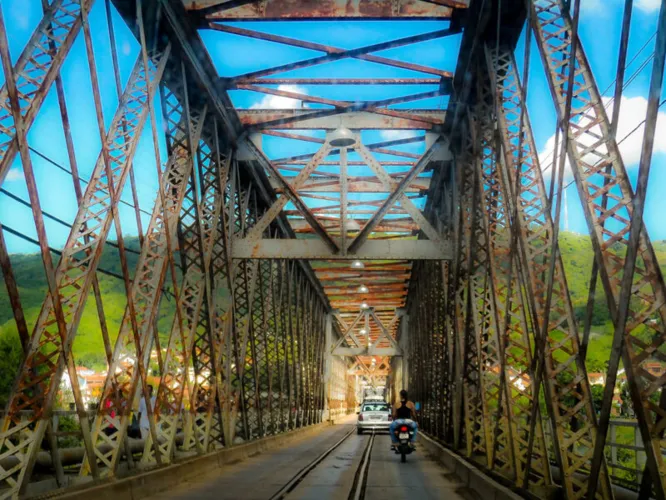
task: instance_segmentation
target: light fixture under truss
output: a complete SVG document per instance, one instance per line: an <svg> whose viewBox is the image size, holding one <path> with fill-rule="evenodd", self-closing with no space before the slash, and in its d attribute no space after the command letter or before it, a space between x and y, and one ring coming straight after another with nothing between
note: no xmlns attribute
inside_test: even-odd
<svg viewBox="0 0 666 500"><path fill-rule="evenodd" d="M358 287L358 292L361 293L368 293L369 291L368 287L366 285L362 284Z"/></svg>
<svg viewBox="0 0 666 500"><path fill-rule="evenodd" d="M344 223L346 230L351 231L359 231L361 228L360 224L355 220L351 218L347 218Z"/></svg>
<svg viewBox="0 0 666 500"><path fill-rule="evenodd" d="M348 128L344 127L340 127L332 132L328 136L328 141L331 146L338 147L350 147L356 144L356 139L354 135Z"/></svg>
<svg viewBox="0 0 666 500"><path fill-rule="evenodd" d="M352 268L355 269L362 269L365 267L362 261L358 260L354 260L351 265Z"/></svg>

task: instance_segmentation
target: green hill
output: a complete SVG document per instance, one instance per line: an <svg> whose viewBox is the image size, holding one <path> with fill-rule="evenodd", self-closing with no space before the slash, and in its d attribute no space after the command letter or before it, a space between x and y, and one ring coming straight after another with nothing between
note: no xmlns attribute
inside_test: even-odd
<svg viewBox="0 0 666 500"><path fill-rule="evenodd" d="M579 322L581 336L583 329L583 323L586 309L593 259L593 251L591 241L588 235L584 235L562 232L559 242L575 315ZM612 341L613 329L602 284L599 278L597 283L594 312L592 322L590 341L587 358L588 372L598 372L606 370ZM653 245L662 273L666 274L666 241L653 241Z"/></svg>
<svg viewBox="0 0 666 500"><path fill-rule="evenodd" d="M42 304L47 293L47 288L40 254L12 254L11 261L29 330L32 333ZM106 369L104 346L94 294L90 291L77 332L73 348L77 364L100 370ZM0 404L9 390L22 356L17 331L5 286L3 281L0 290ZM126 304L124 280L98 271L97 275L103 299L103 307L111 342L113 347L119 331ZM158 326L161 340L165 343L168 338L173 313L171 287L167 285L171 279L168 273L165 288L169 293L165 294L160 305ZM122 276L122 270L117 248L106 244L99 265L99 269ZM137 253L127 251L128 265L132 279L138 257ZM125 237L125 247L136 251L140 248L137 237ZM59 255L53 255L54 263L59 260Z"/></svg>
<svg viewBox="0 0 666 500"><path fill-rule="evenodd" d="M560 237L560 246L575 313L581 327L585 312L593 257L593 253L589 236L564 232ZM29 328L31 333L47 291L40 254L13 254L11 258ZM0 401L10 388L13 377L21 358L21 351L10 305L4 284L0 288ZM82 317L74 345L74 352L77 363L92 368L101 369L105 367L104 349L94 297L91 291ZM609 354L613 329L600 282L597 289L591 339L588 355L588 371L604 371ZM126 305L124 282L116 277L98 273L98 277L103 296L104 310L112 343L115 342ZM172 320L173 311L171 294L166 293L161 304L158 324L161 340L166 343ZM118 275L122 273L117 249L110 245L106 245L98 268ZM666 241L658 241L653 244L660 263L666 263ZM129 268L133 274L138 257L136 253L128 253ZM125 246L135 250L139 248L138 239L127 237ZM165 288L170 289L170 274L165 281ZM59 257L54 255L54 262Z"/></svg>

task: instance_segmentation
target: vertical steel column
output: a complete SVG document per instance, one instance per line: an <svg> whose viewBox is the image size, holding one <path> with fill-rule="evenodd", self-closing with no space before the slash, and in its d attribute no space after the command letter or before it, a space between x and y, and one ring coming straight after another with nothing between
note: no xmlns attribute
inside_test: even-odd
<svg viewBox="0 0 666 500"><path fill-rule="evenodd" d="M217 289L221 284L228 293L228 285L226 281L229 274L228 260L226 256L227 244L224 210L226 185L233 154L230 149L224 156L220 151L217 122L214 120L209 142L202 140L197 151L202 190L202 205L200 213L202 224L202 245L204 249L203 274L205 279L204 298L200 312L192 351L194 372L196 379L196 383L190 408L196 408L198 416L192 421L197 425L194 434L199 443L196 448L207 452L211 446L211 440L221 442L222 438L222 424L219 401L219 387L221 383L218 363L221 339L224 331L223 321L218 324L217 295L222 291Z"/></svg>
<svg viewBox="0 0 666 500"><path fill-rule="evenodd" d="M330 314L326 314L325 321L325 325L324 360L323 378L324 390L324 409L323 419L327 420L331 420L332 383L333 357L331 353L333 346L332 342L333 336L332 328L333 320L333 316Z"/></svg>
<svg viewBox="0 0 666 500"><path fill-rule="evenodd" d="M410 343L409 326L409 316L406 311L403 311L400 318L400 326L399 324L400 332L399 343L403 353L401 360L402 368L402 378L400 381L402 385L401 389L409 390L409 365L410 361L409 350L411 342Z"/></svg>
<svg viewBox="0 0 666 500"><path fill-rule="evenodd" d="M461 448L464 439L468 456L472 454L472 414L468 405L469 394L475 394L478 390L478 373L473 372L474 364L470 367L466 361L467 352L466 343L466 330L468 313L467 306L469 267L473 218L473 203L476 190L474 182L473 168L474 154L473 147L474 143L468 120L464 120L463 149L456 161L458 183L460 190L457 226L457 235L454 272L449 289L449 304L453 327L456 349L454 409L453 410L453 439L455 449Z"/></svg>
<svg viewBox="0 0 666 500"><path fill-rule="evenodd" d="M274 309L274 320L276 331L276 340L277 372L279 391L278 426L276 432L284 432L288 430L289 412L289 366L287 357L288 353L287 327L286 320L286 282L285 261L281 260L274 262L274 271L272 279L273 294L277 299L277 303Z"/></svg>
<svg viewBox="0 0 666 500"><path fill-rule="evenodd" d="M296 264L290 261L287 266L287 288L286 305L288 313L287 319L288 337L288 348L289 368L288 372L289 384L289 403L288 407L289 413L289 420L288 422L290 430L297 428L298 402L300 386L299 388L297 373L298 366L295 348L297 340L295 310L296 312L295 301L295 290L294 277Z"/></svg>
<svg viewBox="0 0 666 500"><path fill-rule="evenodd" d="M199 392L201 370L194 370L195 380L190 377L195 339L210 336L210 328L207 296L208 270L212 256L212 245L218 237L217 232L222 200L218 182L218 168L224 168L212 160L206 142L212 142L210 127L205 133L206 137L199 140L198 146L194 145L205 126L206 117L202 115L191 117L191 124L187 126L189 139L184 142L198 153L203 148L207 149L204 155L199 154L198 170L202 181L197 183L197 172L192 169L179 219L179 246L184 276L180 295L183 323L181 327L178 316L174 318L164 360L155 406L155 419L160 435L159 449L164 462L171 461L176 430L179 423L181 411L185 405L183 398L186 388L190 395L189 416L186 420L184 448L188 449L195 446L200 454L205 452L206 419L200 414L207 413L209 401L208 394ZM141 463L149 463L157 459L151 454L152 443L147 438Z"/></svg>
<svg viewBox="0 0 666 500"><path fill-rule="evenodd" d="M518 454L515 445L511 391L505 371L506 364L505 349L507 343L506 332L498 308L506 292L501 274L504 263L502 257L498 252L497 243L502 240L509 241L508 231L503 231L497 227L507 224L505 209L505 200L499 191L499 180L498 167L500 151L497 143L493 103L488 80L483 71L477 71L477 90L476 115L478 119L478 138L480 150L480 159L476 162L479 181L480 224L483 237L477 239L478 243L475 253L485 259L484 294L480 303L483 311L484 321L481 326L487 330L481 336L481 345L484 385L486 396L487 411L486 418L489 425L493 426L492 448L489 452L488 461L491 468L497 467L502 474L512 480L516 479L517 467L515 461Z"/></svg>
<svg viewBox="0 0 666 500"><path fill-rule="evenodd" d="M515 221L509 221L514 205L512 198L504 192L501 178L505 165L499 147L491 146L493 160L486 154L486 162L480 173L481 179L481 196L483 201L485 221L489 240L489 256L493 293L495 298L500 351L503 351L501 367L504 381L501 389L507 399L508 410L507 421L503 419L495 424L508 427L495 432L508 432L516 463L515 481L520 485L531 466L530 482L538 487L550 484L550 469L540 416L537 409L535 445L532 454L528 455L531 416L535 402L531 388L534 377L532 365L532 348L528 331L526 314L527 305L523 300L517 257L512 246L512 230L516 230ZM487 76L481 74L478 81L477 114L489 120L495 120L495 108L491 85ZM498 142L493 121L487 123L487 141Z"/></svg>
<svg viewBox="0 0 666 500"><path fill-rule="evenodd" d="M265 406L262 396L262 392L268 392L266 372L267 364L264 339L266 332L265 327L266 317L267 297L265 291L267 287L266 260L258 260L257 265L257 271L256 286L251 314L250 337L250 356L248 362L251 366L251 387L246 390L246 399L248 406L248 411L252 410L252 418L253 424L252 431L253 437L262 437L266 435Z"/></svg>
<svg viewBox="0 0 666 500"><path fill-rule="evenodd" d="M460 238L468 237L468 253L465 257L466 265L466 279L459 284L466 291L459 298L465 298L465 302L460 304L460 308L465 311L460 317L460 323L458 333L462 348L461 357L463 365L463 389L465 412L465 423L467 452L468 456L480 455L486 457L490 456L491 447L489 430L484 419L486 408L481 364L480 337L482 329L476 309L481 298L476 296L484 288L485 259L477 248L479 241L483 236L479 220L481 216L478 192L479 179L476 171L475 162L479 161L478 142L476 138L476 117L470 117L470 125L471 154L467 165L469 171L462 174L467 180L472 189L465 215L469 219Z"/></svg>
<svg viewBox="0 0 666 500"><path fill-rule="evenodd" d="M580 498L586 494L586 480L576 475L582 464L589 463L596 425L586 370L580 353L579 338L561 257L552 240L553 228L545 187L528 116L522 113L523 101L520 81L511 49L500 48L499 58L494 49L489 51L488 59L497 109L498 120L507 168L502 177L503 191L511 194L517 204L521 254L531 312L537 334L535 356L544 360L543 370L545 393L552 426L555 452L562 469L563 484L568 498ZM551 259L555 259L555 273L553 279L552 303L547 321L547 337L539 338L543 327L547 285L546 280ZM605 474L603 494L606 498L610 493L609 479Z"/></svg>
<svg viewBox="0 0 666 500"><path fill-rule="evenodd" d="M115 473L119 456L119 445L125 436L130 416L129 412L134 401L139 377L137 366L143 364L144 369L150 358L151 345L164 281L166 277L170 249L167 234L175 234L178 214L184 201L187 182L193 167L192 152L186 137L188 114L174 94L170 93L163 96L169 151L169 160L160 180L160 191L164 194L157 197L146 235L145 243L138 261L133 288L134 309L140 329L139 337L135 338L128 323L129 309L125 313L115 348L113 361L106 380L97 415L94 422L94 436L97 444L106 443L111 445L110 449L103 452L97 449L95 459L108 468L107 474ZM196 111L199 122L194 134L198 139L203 125L205 109ZM82 473L88 473L85 467Z"/></svg>
<svg viewBox="0 0 666 500"><path fill-rule="evenodd" d="M438 309L439 309L440 327L442 331L442 381L441 392L437 395L442 401L442 411L440 416L442 424L442 430L440 438L447 443L451 443L453 438L453 415L454 379L455 355L454 351L455 345L451 319L449 315L448 292L450 279L452 281L452 262L448 261L440 261L441 278L440 285L438 292L440 297Z"/></svg>
<svg viewBox="0 0 666 500"><path fill-rule="evenodd" d="M231 383L234 388L234 406L232 410L232 419L236 424L236 433L245 441L252 439L252 430L251 425L255 420L255 414L250 412L250 403L253 407L255 388L252 362L248 363L248 348L250 341L252 318L252 314L258 271L258 261L239 260L233 264L232 268L234 316L234 339L233 346L235 371ZM235 177L237 184L237 199L234 204L233 222L235 226L234 231L235 237L243 237L256 219L254 212L254 192L251 187L241 189L239 172L235 171ZM240 409L240 419L236 418Z"/></svg>

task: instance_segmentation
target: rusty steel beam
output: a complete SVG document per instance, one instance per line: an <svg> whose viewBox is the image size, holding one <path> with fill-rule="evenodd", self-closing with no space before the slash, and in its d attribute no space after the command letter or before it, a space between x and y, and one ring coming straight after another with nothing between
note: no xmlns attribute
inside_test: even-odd
<svg viewBox="0 0 666 500"><path fill-rule="evenodd" d="M337 178L329 179L323 179L320 177L314 177L298 189L298 193L319 192L340 192L341 184ZM350 177L347 181L347 193L389 193L378 181L362 180L357 177ZM415 180L404 189L404 193L421 193L428 190L430 185L430 178L423 178ZM275 188L276 193L282 193L283 191L274 180L270 182ZM398 182L402 182L404 178L394 177ZM293 177L284 177L287 182Z"/></svg>
<svg viewBox="0 0 666 500"><path fill-rule="evenodd" d="M407 188L417 177L424 170L434 154L438 151L445 140L441 137L431 145L403 179L393 185L389 195L377 211L363 227L359 233L350 244L349 251L353 252L362 247L364 243L377 225L384 217L396 202L400 200L401 207L411 213L409 206L405 201L407 199L404 195ZM420 227L431 239L436 232L429 232L427 227ZM417 224L421 225L421 222L411 214ZM381 170L381 165L377 167Z"/></svg>
<svg viewBox="0 0 666 500"><path fill-rule="evenodd" d="M322 241L313 239L303 240L275 239L249 240L239 239L234 242L232 253L233 259L292 259L323 260L385 260L404 259L447 260L451 259L451 251L450 246L445 240L436 243L426 240L368 240L355 252L349 252L345 254L332 252Z"/></svg>
<svg viewBox="0 0 666 500"><path fill-rule="evenodd" d="M359 111L372 113L409 121L423 122L432 128L443 123L440 119L413 114L395 109L382 107L388 105L425 99L441 95L440 91L433 91L416 94L377 101L370 101L354 103L352 105L326 109L314 110L301 116L295 115L288 117L277 118L264 122L259 122L248 128L249 132L253 132L273 128L283 128L283 126L291 125L300 128L295 125L302 121L307 121L311 119L322 118L328 118L329 120L333 117L342 114L347 114L352 111ZM267 93L281 94L302 95L286 91L277 90ZM309 101L314 98L308 97Z"/></svg>
<svg viewBox="0 0 666 500"><path fill-rule="evenodd" d="M303 215L305 219L331 250L335 252L339 250L337 243L333 241L319 221L312 213L308 206L303 202L297 191L302 184L307 181L311 174L318 167L318 162L327 156L330 150L330 145L325 143L315 155L307 166L303 168L295 178L293 183L289 184L281 175L275 166L269 160L265 165L286 192L286 196L283 196L273 203L267 211L250 231L248 239L258 239L261 235L282 210L290 199ZM250 141L251 148L257 149Z"/></svg>
<svg viewBox="0 0 666 500"><path fill-rule="evenodd" d="M59 73L61 66L81 28L82 10L89 11L93 0L58 0L51 3L20 56L13 70L16 88L20 98L20 111L26 134L35 119L54 80ZM0 124L0 184L1 186L18 152L16 126L9 104L7 84L0 91Z"/></svg>
<svg viewBox="0 0 666 500"><path fill-rule="evenodd" d="M201 10L208 20L229 21L283 21L312 19L331 20L355 19L364 20L390 19L395 20L446 20L452 17L455 8L463 8L466 4L462 1L448 2L440 1L437 5L425 3L420 0L377 0L370 3L361 2L355 5L343 0L324 0L314 3L308 0L269 0L261 2L240 0L241 5L225 9L225 3L218 0L182 0L186 8L194 14Z"/></svg>
<svg viewBox="0 0 666 500"><path fill-rule="evenodd" d="M415 109L400 109L404 113L410 117L400 118L389 116L381 116L365 111L352 111L334 117L330 116L337 111L333 110L325 110L326 116L312 116L305 118L308 114L313 115L314 111L305 109L272 110L238 109L238 114L243 125L251 128L262 123L277 123L265 129L284 129L307 130L317 129L334 130L341 126L352 129L379 130L429 130L433 128L433 119L438 123L444 123L446 112L441 110Z"/></svg>
<svg viewBox="0 0 666 500"><path fill-rule="evenodd" d="M343 49L336 47L308 42L304 42L299 40L215 23L210 23L210 28L216 30L297 47L324 52L326 55L300 61L240 75L225 81L233 82L266 76L277 73L291 71L347 58L353 58L422 73L436 75L442 78L452 79L452 73L434 68L373 55L371 53L404 46L444 37L459 33L459 29L450 27L445 29L428 33L424 33L390 41L353 49Z"/></svg>
<svg viewBox="0 0 666 500"><path fill-rule="evenodd" d="M241 80L231 84L228 90L235 90L240 84L249 85L354 85L352 86L360 85L441 85L442 78L338 78L300 78L294 77L292 78L249 78Z"/></svg>
<svg viewBox="0 0 666 500"><path fill-rule="evenodd" d="M397 118L422 120L434 125L443 123L433 119L428 119L412 115L396 109L389 109L387 106L437 97L445 94L441 89L375 101L342 101L318 97L282 89L275 89L250 85L239 85L239 89L283 97L307 103L321 104L335 107L335 109L325 109L321 111L314 111L310 114L315 117L328 116L333 116L351 111L363 111ZM259 122L252 128L261 129L278 125L297 123L299 119L307 120L309 115L305 115L299 118L295 117L278 119L265 122ZM313 143L313 139L308 139Z"/></svg>

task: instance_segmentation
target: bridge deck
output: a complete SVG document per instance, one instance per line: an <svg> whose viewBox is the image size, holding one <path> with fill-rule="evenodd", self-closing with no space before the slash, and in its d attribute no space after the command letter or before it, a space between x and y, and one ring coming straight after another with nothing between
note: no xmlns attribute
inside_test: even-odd
<svg viewBox="0 0 666 500"><path fill-rule="evenodd" d="M153 498L168 499L198 498L203 499L222 499L243 498L247 500L273 498L298 472L309 465L353 430L352 420L326 429L319 434L301 440L281 449L260 455L224 468L222 474L206 475L184 483L175 491L160 493ZM365 496L359 497L368 500L391 498L432 498L463 499L459 484L449 471L421 451L409 456L407 463L401 464L399 458L389 450L389 438L387 434L377 434L372 447L365 482ZM323 500L349 498L366 448L372 436L366 434L359 437L355 431L345 439L283 498L304 500L309 499Z"/></svg>

